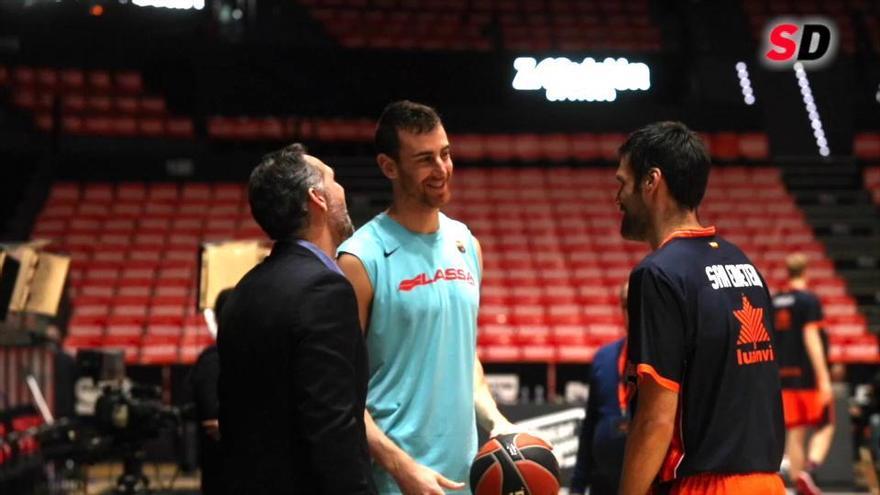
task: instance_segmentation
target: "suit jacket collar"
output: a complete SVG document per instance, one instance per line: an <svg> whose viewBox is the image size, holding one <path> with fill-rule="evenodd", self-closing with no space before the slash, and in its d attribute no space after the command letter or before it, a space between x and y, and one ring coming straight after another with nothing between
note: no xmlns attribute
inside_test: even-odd
<svg viewBox="0 0 880 495"><path fill-rule="evenodd" d="M290 238L277 241L273 247L272 254L281 254L295 251L304 254L308 253L313 256L317 257L327 268L340 274L343 274L335 261L313 243L302 239Z"/></svg>

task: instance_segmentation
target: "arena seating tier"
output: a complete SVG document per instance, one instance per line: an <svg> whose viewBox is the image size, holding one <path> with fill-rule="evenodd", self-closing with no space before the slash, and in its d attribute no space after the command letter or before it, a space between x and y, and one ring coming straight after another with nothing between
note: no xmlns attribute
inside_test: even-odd
<svg viewBox="0 0 880 495"><path fill-rule="evenodd" d="M484 250L485 272L481 297L479 353L488 362L589 362L598 346L623 335L623 322L618 299L618 287L647 252L645 245L623 241L619 234L620 215L614 204L615 185L611 168L495 168L458 168L455 181L455 199L445 212L466 222L481 241ZM66 346L70 349L93 346L123 348L130 363L155 364L191 362L212 339L195 307L198 247L201 242L238 238L265 238L249 214L242 186L235 184L56 183L33 231L32 237L53 239L57 250L72 254L70 284L74 310ZM866 333L865 321L800 212L782 184L778 170L771 168L716 167L700 217L717 226L721 235L740 245L764 274L772 289L781 288L785 278L783 260L789 252L798 250L810 256L812 288L822 297L834 361L875 361L877 356L877 338Z"/></svg>
<svg viewBox="0 0 880 495"><path fill-rule="evenodd" d="M146 93L140 72L133 71L86 70L75 68L60 68L19 66L11 69L0 66L0 87L7 86L11 87L12 103L18 108L32 112L36 128L43 131L51 131L57 127L65 134L88 136L171 138L185 139L194 137L193 119L169 113L164 97ZM55 114L56 104L59 108L60 122L56 122Z"/></svg>
<svg viewBox="0 0 880 495"><path fill-rule="evenodd" d="M633 267L648 253L644 245L623 241L619 234L620 215L614 204L615 184L610 169L491 169L460 170L456 179L456 200L446 211L467 223L483 244L485 266L480 317L480 355L487 361L542 361L574 362L589 361L599 346L624 334L623 321L617 292ZM877 354L877 338L867 333L865 318L856 311L856 304L795 204L783 186L777 169L729 167L715 169L701 214L703 221L717 226L721 235L741 246L765 276L772 290L779 290L785 283L784 259L791 251L800 251L811 257L811 285L823 301L834 361L875 361Z"/></svg>
<svg viewBox="0 0 880 495"><path fill-rule="evenodd" d="M534 52L599 50L629 52L655 52L661 49L661 34L650 18L647 0L624 2L612 0L457 0L301 0L314 19L321 23L327 33L343 47L379 49L489 51L496 47L496 32L502 49Z"/></svg>
<svg viewBox="0 0 880 495"><path fill-rule="evenodd" d="M212 341L201 315L196 312L197 254L200 243L237 238L265 238L251 217L239 184L118 184L55 184L33 232L32 237L52 239L57 249L72 256L70 287L74 310L66 344L68 348L99 346L124 348L129 362L145 363L192 362L203 347Z"/></svg>

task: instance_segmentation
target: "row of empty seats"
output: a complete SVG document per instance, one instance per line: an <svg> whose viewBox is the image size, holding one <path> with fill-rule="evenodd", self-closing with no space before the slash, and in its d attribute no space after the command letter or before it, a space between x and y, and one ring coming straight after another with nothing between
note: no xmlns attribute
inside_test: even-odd
<svg viewBox="0 0 880 495"><path fill-rule="evenodd" d="M40 112L50 112L57 103L64 114L103 115L115 117L123 116L165 116L167 110L164 98L152 96L112 96L104 94L94 95L75 94L60 96L50 92L25 88L16 90L12 97L12 102L20 108Z"/></svg>
<svg viewBox="0 0 880 495"><path fill-rule="evenodd" d="M633 2L566 0L535 1L497 0L302 0L313 16L341 46L352 48L490 51L496 47L496 38L502 49L536 51L577 50L660 51L661 37L658 27L654 26L648 12L648 1L642 0Z"/></svg>
<svg viewBox="0 0 880 495"><path fill-rule="evenodd" d="M550 12L571 14L580 13L601 13L607 15L642 14L647 13L649 4L645 1L623 2L615 0L454 0L300 0L301 4L314 8L328 7L333 8L365 9L437 13L449 12L488 13L512 13L535 14Z"/></svg>
<svg viewBox="0 0 880 495"><path fill-rule="evenodd" d="M624 334L617 290L647 251L646 245L624 241L619 234L620 215L613 202L616 189L612 169L465 169L456 173L453 203L446 212L465 221L483 244L485 269L481 299L481 351L488 360L518 359L527 361L587 359L599 344ZM822 299L828 319L828 331L834 341L836 359L855 359L876 342L866 332L866 322L839 276L782 183L778 169L729 167L714 169L701 216L706 223L717 225L722 236L738 244L750 257L775 291L785 284L784 258L793 251L805 252L811 259L811 287Z"/></svg>
<svg viewBox="0 0 880 495"><path fill-rule="evenodd" d="M316 118L300 117L252 117L242 116L236 117L214 116L207 119L207 133L210 138L220 140L286 140L290 139L313 140L324 142L372 142L375 131L375 122L367 119Z"/></svg>
<svg viewBox="0 0 880 495"><path fill-rule="evenodd" d="M135 71L84 70L76 68L60 69L48 67L40 67L20 66L12 68L0 66L0 86L9 85L19 88L53 93L66 94L136 95L143 94L144 87L141 74Z"/></svg>
<svg viewBox="0 0 880 495"><path fill-rule="evenodd" d="M202 242L235 238L265 238L248 213L245 193L241 184L153 184L133 183L80 185L67 183L55 185L33 230L32 237L52 239L56 248L73 256L68 285L74 308L66 346L72 350L85 347L111 347L125 349L127 362L145 364L192 363L202 348L213 341L202 317L196 310L196 283L198 271L198 247Z"/></svg>
<svg viewBox="0 0 880 495"><path fill-rule="evenodd" d="M12 88L11 102L20 109L32 112L36 128L46 132L56 130L68 135L87 136L171 138L191 139L195 134L192 118L172 115L168 111L164 98L145 93L141 75L134 71L112 72L104 70L85 71L78 69L37 68L21 66L11 70L0 66L0 87L7 85Z"/></svg>
<svg viewBox="0 0 880 495"><path fill-rule="evenodd" d="M58 121L48 112L41 112L34 115L34 123L37 129L46 132L57 130L66 135L77 136L121 137L128 138L138 137L153 138L192 139L196 135L192 119L187 117L152 117L148 116L136 117L86 116L66 115Z"/></svg>
<svg viewBox="0 0 880 495"><path fill-rule="evenodd" d="M570 133L530 134L459 134L450 137L455 159L471 161L505 161L516 160L531 161L546 160L555 161L604 159L616 161L618 149L627 136L621 133ZM368 119L332 119L289 117L229 117L215 116L207 120L208 137L220 140L278 140L291 139L314 140L324 142L372 142L376 123ZM699 133L713 157L724 160L765 160L769 154L767 135L759 133L716 132L718 133Z"/></svg>
<svg viewBox="0 0 880 495"><path fill-rule="evenodd" d="M548 160L555 161L604 159L613 161L617 159L618 148L626 140L626 135L621 133L597 134L585 133L555 134L494 134L486 135L466 134L453 136L450 140L455 158L476 161L488 160L499 161L521 160L528 161ZM724 160L765 160L769 153L766 135L759 133L748 133L721 132L717 133L700 133L701 137L713 157Z"/></svg>
<svg viewBox="0 0 880 495"><path fill-rule="evenodd" d="M459 168L455 174L454 199L445 212L467 223L483 244L485 268L479 318L481 355L488 361L588 362L597 346L623 335L623 318L619 303L619 286L648 251L645 245L624 241L619 236L620 213L615 210L613 168ZM237 237L265 239L249 215L242 184L121 184L55 184L31 237L53 238L60 250L71 253L70 292L74 308L67 345L71 349L92 346L124 348L129 362L152 363L190 362L211 339L196 308L199 242ZM775 290L784 283L784 259L791 250L803 251L813 260L810 271L812 287L822 298L836 359L864 361L872 337L845 286L783 186L777 168L716 167L701 216L744 249Z"/></svg>

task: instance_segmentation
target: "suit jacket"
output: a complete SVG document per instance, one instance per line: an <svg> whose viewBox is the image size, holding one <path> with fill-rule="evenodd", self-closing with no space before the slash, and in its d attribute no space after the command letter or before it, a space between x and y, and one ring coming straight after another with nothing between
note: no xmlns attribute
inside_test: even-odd
<svg viewBox="0 0 880 495"><path fill-rule="evenodd" d="M586 416L580 434L578 451L570 488L571 494L583 494L587 486L591 488L590 494L617 494L619 480L622 469L626 435L621 429L621 422L626 420L621 409L619 391L622 382L619 366L626 338L604 345L595 355L590 373L589 384L589 395L586 407Z"/></svg>
<svg viewBox="0 0 880 495"><path fill-rule="evenodd" d="M195 406L196 419L198 420L198 456L201 473L201 495L215 495L223 493L223 468L219 442L207 433L201 422L208 420L216 420L219 416L218 382L219 374L219 357L216 345L211 345L201 352L189 375L189 381Z"/></svg>
<svg viewBox="0 0 880 495"><path fill-rule="evenodd" d="M364 412L368 372L366 351L358 319L357 305L353 288L344 276L328 267L311 251L291 240L277 242L270 255L243 277L227 300L220 316L218 343L220 358L219 386L221 443L227 491L231 494L375 494L370 471L370 459L365 435Z"/></svg>

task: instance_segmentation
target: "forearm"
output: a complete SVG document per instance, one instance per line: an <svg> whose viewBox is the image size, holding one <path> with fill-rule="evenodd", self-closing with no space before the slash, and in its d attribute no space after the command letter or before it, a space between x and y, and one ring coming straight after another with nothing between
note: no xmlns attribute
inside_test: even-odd
<svg viewBox="0 0 880 495"><path fill-rule="evenodd" d="M476 359L474 377L474 397L475 411L478 423L485 431L490 433L501 425L509 425L510 423L500 412L494 399L485 377L481 363Z"/></svg>
<svg viewBox="0 0 880 495"><path fill-rule="evenodd" d="M830 376L819 332L818 326L814 323L809 325L805 328L804 337L806 350L815 374L817 386L830 388Z"/></svg>
<svg viewBox="0 0 880 495"><path fill-rule="evenodd" d="M392 441L379 427L375 422L369 412L365 410L364 413L367 441L371 456L378 464L395 478L405 465L414 461L411 457Z"/></svg>
<svg viewBox="0 0 880 495"><path fill-rule="evenodd" d="M620 495L644 495L648 492L661 467L669 447L674 428L673 423L666 421L659 421L647 419L641 419L637 417L630 430L626 445L620 489Z"/></svg>

